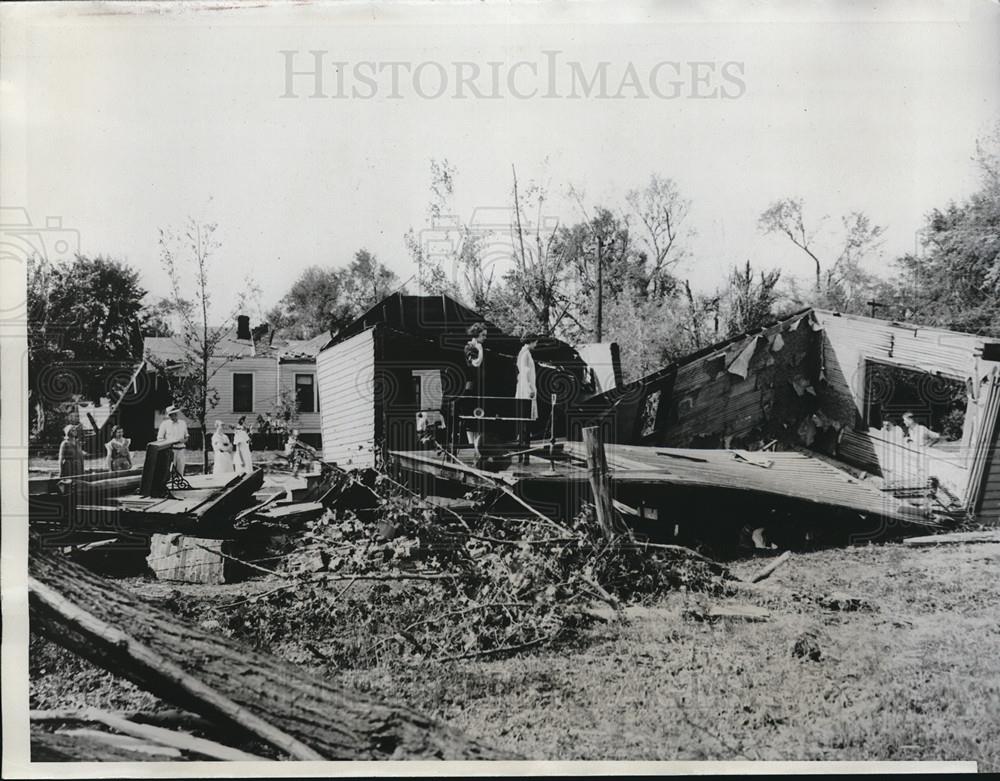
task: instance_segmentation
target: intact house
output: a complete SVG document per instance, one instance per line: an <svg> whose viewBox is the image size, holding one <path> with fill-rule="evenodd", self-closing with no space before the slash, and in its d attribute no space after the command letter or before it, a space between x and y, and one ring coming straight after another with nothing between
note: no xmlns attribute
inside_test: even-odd
<svg viewBox="0 0 1000 781"><path fill-rule="evenodd" d="M576 410L590 425L600 425L608 442L666 447L802 449L853 467L859 476L874 475L897 496L930 490L941 505L971 513L984 522L1000 523L1000 455L998 451L998 411L1000 407L1000 343L972 334L807 308L755 332L741 335L698 351L636 381L595 396ZM901 424L906 412L933 435L926 441L913 441Z"/></svg>
<svg viewBox="0 0 1000 781"><path fill-rule="evenodd" d="M207 414L208 435L217 419L232 427L245 415L249 424L256 429L258 416L266 417L273 414L281 396L295 398L298 410L297 426L302 440L317 447L321 445L320 411L316 372L316 355L330 340L329 334L321 334L309 340L289 340L262 329L250 330L248 317L240 316L236 325L225 329L215 349L210 368L210 388L218 393L218 402ZM121 425L133 442L133 449L140 449L155 437L167 406L174 402L167 382L156 366L176 367L183 358L185 345L173 337L146 337L144 345L144 359L137 368L126 390L112 408L108 419ZM185 410L193 447L201 448L202 432L191 411Z"/></svg>
<svg viewBox="0 0 1000 781"><path fill-rule="evenodd" d="M449 400L462 394L466 376L464 352L470 325L481 322L487 327L484 387L488 396L514 397L516 382L516 357L521 347L520 337L504 333L478 313L446 295L419 296L396 293L384 299L344 329L317 356L324 460L344 468L366 468L381 462L387 450L409 450L417 448L417 416L446 427L446 436L456 436L446 411ZM586 360L577 349L557 339L544 338L533 353L536 364L539 416L531 433L535 438L566 435L566 412L600 390L614 387L622 376L613 344L589 347Z"/></svg>

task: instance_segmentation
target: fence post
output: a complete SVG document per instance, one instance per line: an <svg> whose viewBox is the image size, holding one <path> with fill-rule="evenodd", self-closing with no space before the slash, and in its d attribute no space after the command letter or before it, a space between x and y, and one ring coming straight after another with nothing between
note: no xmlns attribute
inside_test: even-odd
<svg viewBox="0 0 1000 781"><path fill-rule="evenodd" d="M589 427L582 430L587 460L589 482L592 490L598 523L607 539L611 539L624 530L614 514L610 490L610 479L602 436L598 427Z"/></svg>

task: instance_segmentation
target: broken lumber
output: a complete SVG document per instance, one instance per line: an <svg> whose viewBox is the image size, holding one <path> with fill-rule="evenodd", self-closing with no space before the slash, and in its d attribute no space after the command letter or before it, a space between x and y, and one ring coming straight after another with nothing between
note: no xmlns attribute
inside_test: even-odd
<svg viewBox="0 0 1000 781"><path fill-rule="evenodd" d="M92 662L147 689L169 703L254 736L294 757L328 759L497 759L511 756L477 743L456 730L401 704L386 702L344 686L331 679L313 676L286 662L196 627L61 557L40 549L29 554L29 609L32 630Z"/></svg>
<svg viewBox="0 0 1000 781"><path fill-rule="evenodd" d="M217 585L236 581L238 564L222 555L230 552L232 542L228 540L193 537L177 533L167 534L152 534L150 541L150 549L146 562L158 580Z"/></svg>
<svg viewBox="0 0 1000 781"><path fill-rule="evenodd" d="M318 502L296 502L288 504L280 505L253 512L253 515L258 518L270 521L298 524L316 518L323 514L325 509L323 504Z"/></svg>
<svg viewBox="0 0 1000 781"><path fill-rule="evenodd" d="M136 751L133 747L112 746L102 741L98 741L88 736L63 732L51 733L33 726L30 730L30 753L32 762L122 762L155 761L158 758L145 752Z"/></svg>
<svg viewBox="0 0 1000 781"><path fill-rule="evenodd" d="M989 530L983 531L950 533L907 538L903 540L904 544L917 547L945 544L967 544L1000 543L1000 530Z"/></svg>
<svg viewBox="0 0 1000 781"><path fill-rule="evenodd" d="M593 496L597 520L606 538L611 540L626 530L615 514L612 502L610 488L610 478L603 441L598 427L588 427L581 430L586 454L588 477Z"/></svg>
<svg viewBox="0 0 1000 781"><path fill-rule="evenodd" d="M92 707L76 712L57 711L53 712L39 711L29 711L29 720L34 722L47 721L96 723L101 724L125 735L146 740L152 743L212 759L234 761L239 760L254 761L266 759L234 748L181 732L160 727L135 723L125 718Z"/></svg>
<svg viewBox="0 0 1000 781"><path fill-rule="evenodd" d="M87 728L71 729L58 730L57 734L65 735L83 738L99 744L105 744L113 748L145 754L162 759L182 759L181 752L177 749L125 735L115 734Z"/></svg>
<svg viewBox="0 0 1000 781"><path fill-rule="evenodd" d="M767 578L784 563L790 559L791 555L791 551L786 551L752 576L750 580L751 583L757 583Z"/></svg>

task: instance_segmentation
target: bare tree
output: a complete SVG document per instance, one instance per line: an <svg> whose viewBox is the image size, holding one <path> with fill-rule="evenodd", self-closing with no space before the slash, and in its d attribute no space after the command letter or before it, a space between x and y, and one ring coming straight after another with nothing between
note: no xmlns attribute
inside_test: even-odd
<svg viewBox="0 0 1000 781"><path fill-rule="evenodd" d="M811 231L807 231L803 214L803 200L799 198L787 198L773 203L761 215L758 221L758 228L765 234L779 233L784 235L812 259L815 265L815 288L818 294L821 289L822 263L811 247L822 224L823 220Z"/></svg>
<svg viewBox="0 0 1000 781"><path fill-rule="evenodd" d="M671 179L653 173L645 188L632 190L627 193L626 200L633 213L645 229L638 238L647 246L647 255L651 264L648 272L649 280L649 292L654 296L659 296L673 288L670 271L686 254L682 242L693 234L684 224L690 210L691 202L683 198L675 182Z"/></svg>
<svg viewBox="0 0 1000 781"><path fill-rule="evenodd" d="M179 358L166 361L152 355L145 356L167 380L175 402L194 415L201 428L204 470L208 469L207 433L206 422L208 414L218 403L219 395L210 382L218 372L233 356L220 351L220 345L232 335L230 327L211 327L209 321L213 298L209 274L213 258L221 246L215 236L217 225L189 218L181 233L169 228L159 230L160 261L170 280L170 295L165 300L180 321L180 328L173 338L183 347ZM256 286L248 279L237 296L234 308L224 321L231 324ZM191 272L193 284L188 283L183 272L186 266Z"/></svg>
<svg viewBox="0 0 1000 781"><path fill-rule="evenodd" d="M516 170L512 163L514 223L511 227L513 268L505 277L511 297L522 300L527 305L532 316L526 328L550 334L559 329L565 318L571 317L572 298L568 291L568 270L565 258L553 250L560 225L545 218L546 187L531 181L525 189L519 187Z"/></svg>
<svg viewBox="0 0 1000 781"><path fill-rule="evenodd" d="M758 226L763 233L784 235L813 261L815 266L815 303L836 308L843 311L860 311L865 298L877 287L879 280L862 268L862 260L880 251L884 240L885 227L875 224L863 212L853 211L841 218L841 232L827 237L826 246L840 247L835 256L830 251L823 260L823 251L818 248L820 231L827 220L825 215L811 229L806 225L802 198L789 198L774 203L759 217Z"/></svg>

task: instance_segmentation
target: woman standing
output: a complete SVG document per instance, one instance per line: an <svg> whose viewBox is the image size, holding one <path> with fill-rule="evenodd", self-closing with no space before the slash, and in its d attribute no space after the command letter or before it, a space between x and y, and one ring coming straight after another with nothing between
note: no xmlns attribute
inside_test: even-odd
<svg viewBox="0 0 1000 781"><path fill-rule="evenodd" d="M212 445L215 456L213 467L213 474L217 475L222 474L232 474L235 470L233 455L233 446L228 436L224 430L224 425L222 421L216 421L215 426L215 431L212 437Z"/></svg>
<svg viewBox="0 0 1000 781"><path fill-rule="evenodd" d="M519 399L531 399L530 414L531 421L537 420L538 416L536 367L531 351L537 348L539 336L531 334L522 338L522 347L517 357L517 381L515 397ZM527 450L530 446L531 424L524 420L518 422L518 440L521 451ZM519 463L528 463L529 457L528 453L522 451L518 457Z"/></svg>
<svg viewBox="0 0 1000 781"><path fill-rule="evenodd" d="M85 459L84 453L78 441L78 428L71 424L64 427L64 439L60 445L59 451L60 477L70 477L83 474Z"/></svg>
<svg viewBox="0 0 1000 781"><path fill-rule="evenodd" d="M246 416L242 416L239 420L234 435L234 441L236 457L235 470L240 473L249 474L252 470L252 461L249 431L246 425Z"/></svg>
<svg viewBox="0 0 1000 781"><path fill-rule="evenodd" d="M130 452L130 440L124 437L124 429L120 426L115 426L112 432L112 439L107 442L105 446L107 451L107 465L109 470L114 471L124 471L132 468L132 462Z"/></svg>
<svg viewBox="0 0 1000 781"><path fill-rule="evenodd" d="M484 414L485 376L485 354L483 344L488 333L484 323L476 323L467 330L470 339L465 346L464 351L466 366L466 379L464 395L475 399L474 415L478 418ZM484 427L480 421L467 423L466 435L476 452L476 468L482 468L485 464L483 453L486 445Z"/></svg>

